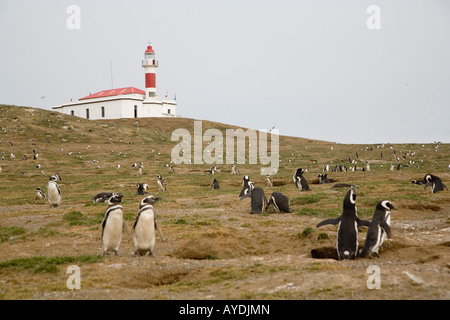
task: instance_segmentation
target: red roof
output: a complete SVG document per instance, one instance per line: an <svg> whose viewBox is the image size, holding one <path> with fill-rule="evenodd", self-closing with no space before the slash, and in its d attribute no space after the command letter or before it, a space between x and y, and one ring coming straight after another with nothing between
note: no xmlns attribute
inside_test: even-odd
<svg viewBox="0 0 450 320"><path fill-rule="evenodd" d="M125 87L127 88L122 88L105 90L95 93L79 99L80 100L105 97L120 95L133 94L138 94L145 95L145 91L138 89L134 87Z"/></svg>
<svg viewBox="0 0 450 320"><path fill-rule="evenodd" d="M152 46L148 45L150 46L147 46L147 51L146 49L145 53L154 53L154 49L153 51Z"/></svg>

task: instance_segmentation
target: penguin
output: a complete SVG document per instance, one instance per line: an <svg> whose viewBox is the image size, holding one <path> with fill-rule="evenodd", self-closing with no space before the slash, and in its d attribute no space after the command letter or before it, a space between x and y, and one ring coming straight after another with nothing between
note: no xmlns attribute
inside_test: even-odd
<svg viewBox="0 0 450 320"><path fill-rule="evenodd" d="M298 190L299 189L301 191L310 191L309 185L306 179L303 175L304 171L305 172L302 168L298 168L294 175L293 176L293 180Z"/></svg>
<svg viewBox="0 0 450 320"><path fill-rule="evenodd" d="M107 253L112 251L117 257L119 248L121 243L122 237L122 230L125 229L128 231L128 228L123 218L123 209L121 204L123 196L121 193L113 193L113 195L109 198L108 203L108 207L105 212L104 217L101 224L102 236L102 249L103 255L106 255Z"/></svg>
<svg viewBox="0 0 450 320"><path fill-rule="evenodd" d="M327 174L319 174L318 176L319 180L319 184L330 183L330 181L327 176Z"/></svg>
<svg viewBox="0 0 450 320"><path fill-rule="evenodd" d="M52 207L58 207L60 204L62 196L61 195L61 191L56 180L58 179L54 176L51 176L49 181L46 186L47 186L48 194L48 200Z"/></svg>
<svg viewBox="0 0 450 320"><path fill-rule="evenodd" d="M158 187L160 190L161 191L166 191L166 184L163 180L161 175L157 175L157 183Z"/></svg>
<svg viewBox="0 0 450 320"><path fill-rule="evenodd" d="M239 197L241 197L245 195L250 192L254 188L254 184L253 183L250 179L250 177L246 175L246 176L243 177L243 181L242 182L243 187L239 195Z"/></svg>
<svg viewBox="0 0 450 320"><path fill-rule="evenodd" d="M423 180L412 180L411 183L417 185L421 185L427 183Z"/></svg>
<svg viewBox="0 0 450 320"><path fill-rule="evenodd" d="M217 179L214 179L211 185L211 189L218 190L220 187L218 182Z"/></svg>
<svg viewBox="0 0 450 320"><path fill-rule="evenodd" d="M56 181L62 181L62 180L61 176L57 173L56 173L53 175L56 179Z"/></svg>
<svg viewBox="0 0 450 320"><path fill-rule="evenodd" d="M251 214L260 214L266 211L267 205L268 202L263 189L258 187L255 187L257 188L253 188L250 192L248 192L241 197L240 200L242 200L248 197L252 198L251 199Z"/></svg>
<svg viewBox="0 0 450 320"><path fill-rule="evenodd" d="M290 201L288 197L279 192L273 192L270 197L267 204L266 210L267 212L271 204L273 206L278 213L291 213L291 211L289 207Z"/></svg>
<svg viewBox="0 0 450 320"><path fill-rule="evenodd" d="M133 226L132 229L132 237L133 245L135 250L133 255L139 256L144 255L148 253L152 257L155 244L155 228L158 232L163 242L165 240L161 229L157 223L153 206L157 201L162 199L159 197L154 197L153 195L149 195L142 199L140 203L140 208Z"/></svg>
<svg viewBox="0 0 450 320"><path fill-rule="evenodd" d="M214 165L210 168L209 173L210 175L215 174L216 170L216 166Z"/></svg>
<svg viewBox="0 0 450 320"><path fill-rule="evenodd" d="M371 222L368 229L366 238L365 243L360 255L362 257L368 255L370 259L374 253L379 259L379 249L383 243L386 235L390 240L391 236L390 219L390 214L391 210L397 210L390 201L386 200L381 200L377 205Z"/></svg>
<svg viewBox="0 0 450 320"><path fill-rule="evenodd" d="M355 187L350 188L345 197L343 203L343 212L338 218L327 219L317 224L316 228L329 224L338 225L338 233L336 247L339 260L346 259L355 259L358 252L358 226L369 226L371 222L364 220L360 220L357 215Z"/></svg>
<svg viewBox="0 0 450 320"><path fill-rule="evenodd" d="M424 189L426 189L429 185L431 188L431 193L434 193L445 190L444 189L444 188L448 190L447 188L442 182L440 178L432 174L426 174L424 178L424 182L426 183Z"/></svg>
<svg viewBox="0 0 450 320"><path fill-rule="evenodd" d="M144 195L148 193L147 191L146 193L147 187L148 189L148 184L144 183L138 183L137 186L137 191L135 195Z"/></svg>
<svg viewBox="0 0 450 320"><path fill-rule="evenodd" d="M232 164L231 173L232 175L236 175L239 174L239 171L236 165L234 164Z"/></svg>
<svg viewBox="0 0 450 320"><path fill-rule="evenodd" d="M273 187L273 183L271 178L269 174L267 174L265 178L265 186L268 187Z"/></svg>
<svg viewBox="0 0 450 320"><path fill-rule="evenodd" d="M42 191L41 187L37 187L35 191L36 191L35 195L35 199L37 200L41 200L46 198L46 196L44 192Z"/></svg>
<svg viewBox="0 0 450 320"><path fill-rule="evenodd" d="M94 196L91 201L93 203L102 203L107 201L111 196L112 198L113 193L111 192L101 192Z"/></svg>

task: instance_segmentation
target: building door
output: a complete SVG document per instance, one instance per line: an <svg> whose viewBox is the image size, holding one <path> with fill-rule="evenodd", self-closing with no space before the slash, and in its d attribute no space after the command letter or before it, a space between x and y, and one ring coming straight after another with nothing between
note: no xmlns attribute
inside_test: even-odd
<svg viewBox="0 0 450 320"><path fill-rule="evenodd" d="M134 118L137 118L137 105L134 105Z"/></svg>

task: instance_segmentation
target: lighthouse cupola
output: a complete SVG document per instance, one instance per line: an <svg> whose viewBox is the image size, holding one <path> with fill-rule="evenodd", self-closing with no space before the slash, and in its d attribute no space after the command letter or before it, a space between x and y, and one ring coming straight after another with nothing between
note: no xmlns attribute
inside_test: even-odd
<svg viewBox="0 0 450 320"><path fill-rule="evenodd" d="M151 45L148 45L144 56L144 60L142 60L142 66L145 71L145 99L156 97L156 68L159 66L155 58L155 53Z"/></svg>

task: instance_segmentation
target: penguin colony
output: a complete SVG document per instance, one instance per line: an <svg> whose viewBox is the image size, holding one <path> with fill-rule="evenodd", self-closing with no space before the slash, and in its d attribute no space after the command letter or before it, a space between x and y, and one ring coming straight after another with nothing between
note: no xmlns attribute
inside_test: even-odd
<svg viewBox="0 0 450 320"><path fill-rule="evenodd" d="M373 254L379 258L379 251L385 239L391 237L390 221L391 217L391 210L397 210L389 200L380 200L377 205L371 221L362 220L358 218L356 204L356 186L342 183L332 186L336 188L350 188L344 197L342 214L338 218L325 220L317 224L317 228L327 225L337 225L337 231L336 248L339 259L354 259L358 256L372 258ZM155 217L154 204L161 198L147 195L148 184L139 183L136 195L144 195L132 229L133 237L134 255L138 256L147 254L154 255L156 231L164 242L164 237ZM108 204L101 226L102 238L102 250L103 254L113 253L117 255L119 250L123 231L130 233L126 224L123 219L122 194L110 192L100 192L90 200L94 203L107 202ZM291 213L289 198L279 192L272 192L271 196L267 199L263 189L255 186L248 176L244 176L242 182L242 189L239 195L241 200L250 198L251 214L259 214L267 212L272 206L277 213ZM41 200L47 199L51 206L56 208L61 204L62 196L58 181L62 180L58 173L49 177L47 184L47 196L39 186L35 190L35 200ZM432 174L426 174L424 178L410 181L416 185L424 185L424 189L430 188L431 194L448 189L440 178ZM298 167L293 176L293 180L296 188L300 191L311 191L305 174L308 171ZM358 251L359 227L368 227L367 234L363 248ZM166 185L161 176L157 175L157 186L160 191L166 191ZM319 184L330 183L329 177L325 174L319 174ZM347 171L346 166L338 164L331 172ZM265 179L265 187L273 187L273 180L267 175ZM219 184L215 178L210 189L219 190ZM141 162L131 166L138 168L141 176L143 167ZM231 174L236 175L240 173L237 167L232 165ZM365 171L370 171L370 164L366 163L360 170ZM215 165L207 172L214 175L217 170ZM356 162L352 161L353 166L348 169L354 172L357 168ZM33 149L33 159L38 160L38 153ZM331 167L327 164L323 171L328 173ZM396 169L402 171L402 165L398 163ZM43 168L38 164L35 168L43 172ZM10 158L14 159L15 155L11 153ZM396 167L392 163L391 171ZM23 155L23 159L28 160L27 156ZM172 164L169 169L174 172ZM120 169L120 163L115 168ZM98 163L94 159L92 163Z"/></svg>

